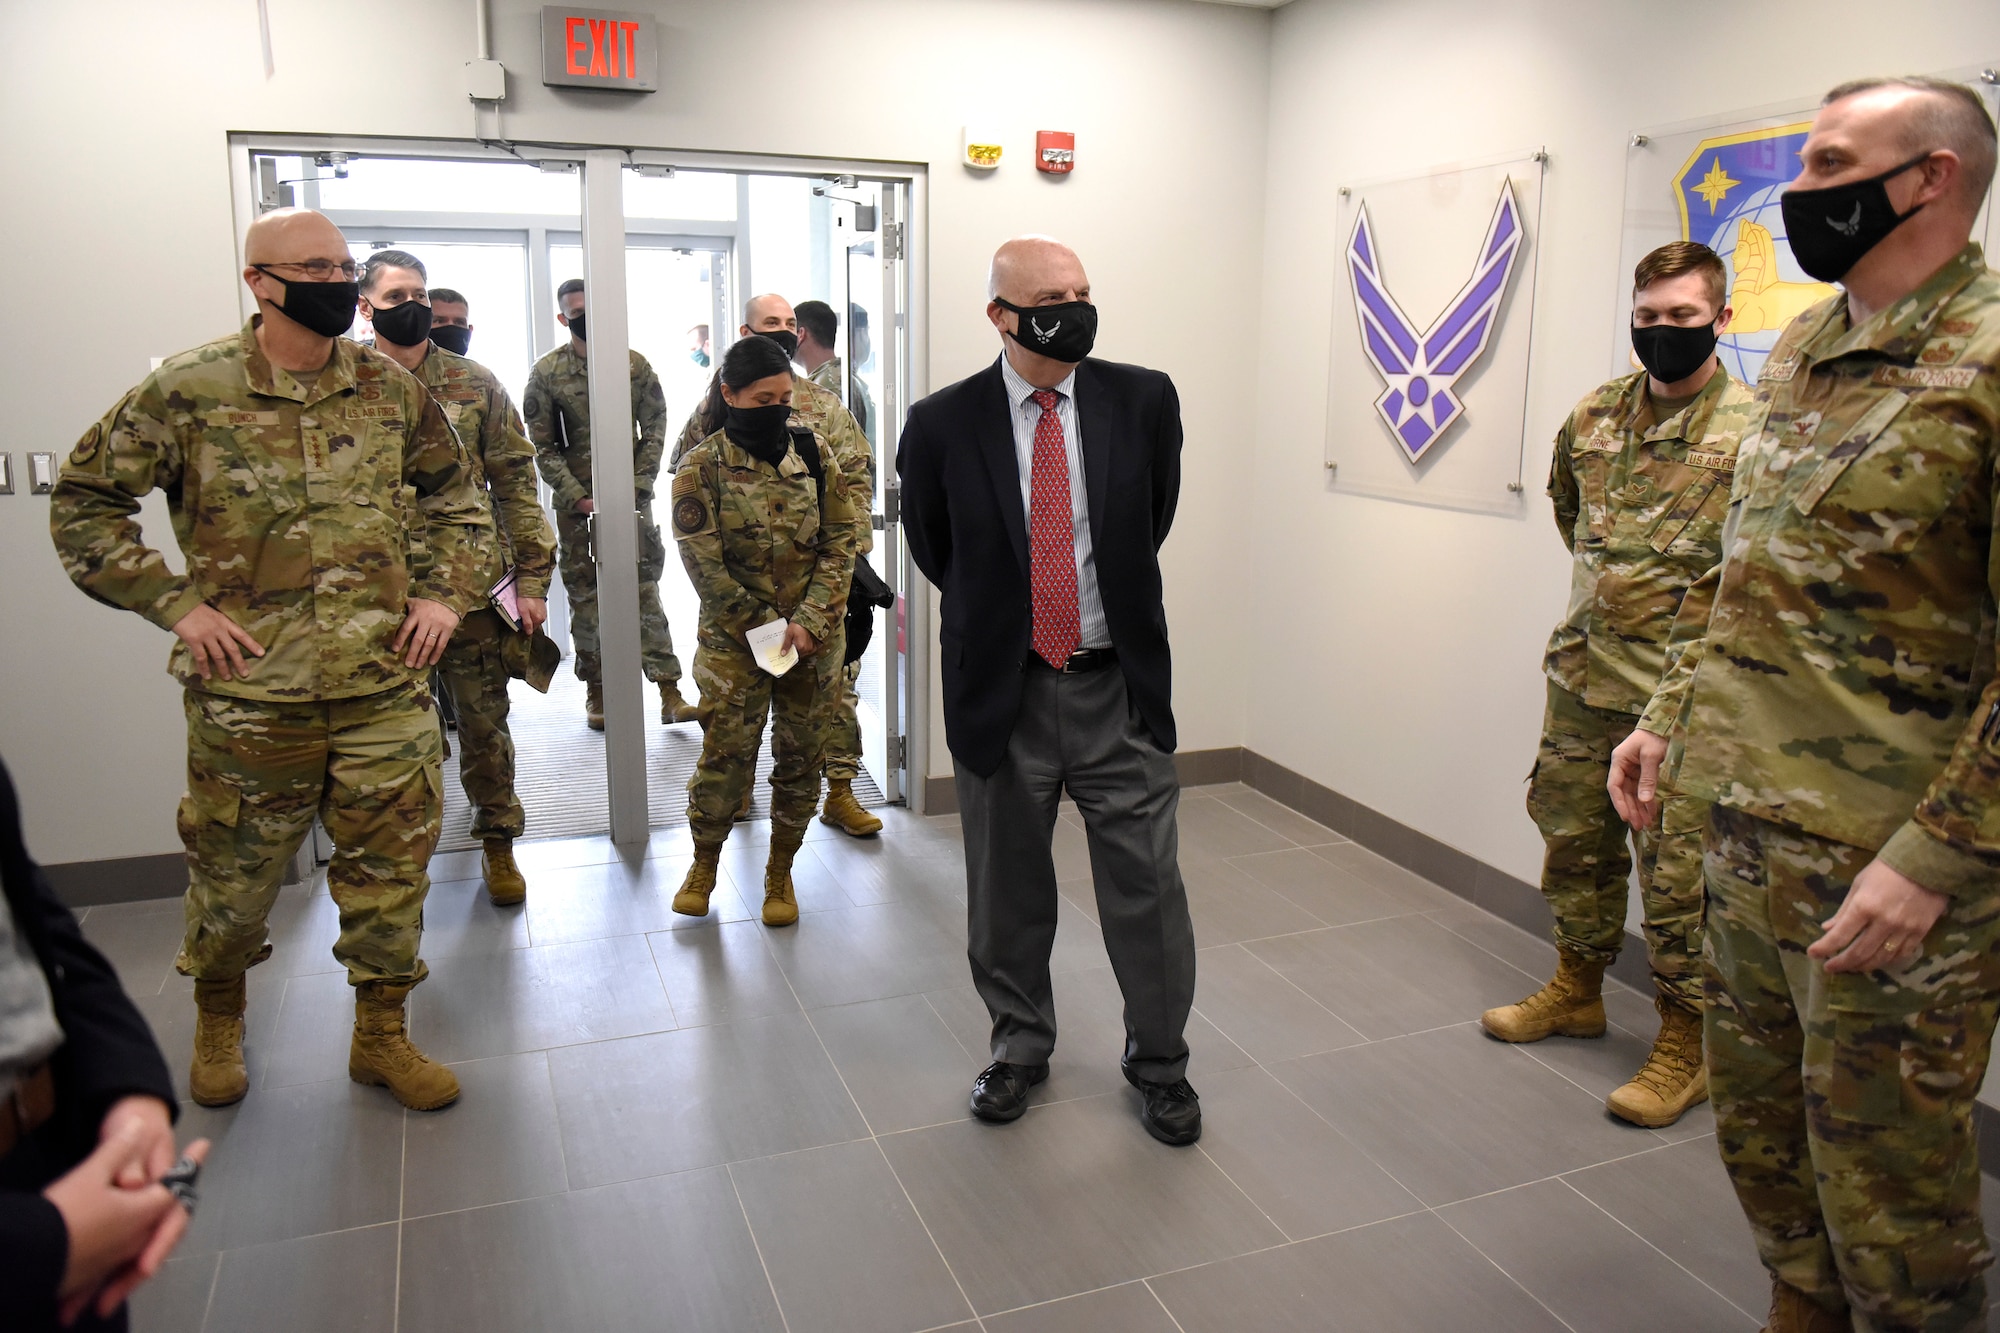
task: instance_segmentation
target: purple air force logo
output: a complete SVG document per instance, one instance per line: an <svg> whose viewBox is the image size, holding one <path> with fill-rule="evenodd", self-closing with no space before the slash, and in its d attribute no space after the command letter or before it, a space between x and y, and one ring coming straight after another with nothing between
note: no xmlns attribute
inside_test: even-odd
<svg viewBox="0 0 2000 1333"><path fill-rule="evenodd" d="M1524 239L1511 180L1503 180L1500 196L1485 235L1473 275L1432 326L1420 334L1391 295L1382 277L1374 235L1365 204L1361 205L1346 254L1365 351L1386 386L1373 405L1414 464L1465 411L1453 386L1487 350L1499 323L1500 307Z"/></svg>

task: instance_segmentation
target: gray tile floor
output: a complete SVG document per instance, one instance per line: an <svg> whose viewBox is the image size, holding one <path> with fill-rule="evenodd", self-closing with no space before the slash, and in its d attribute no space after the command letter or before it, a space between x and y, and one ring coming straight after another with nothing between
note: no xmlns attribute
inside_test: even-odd
<svg viewBox="0 0 2000 1333"><path fill-rule="evenodd" d="M675 918L667 905L690 856L685 830L663 831L633 860L598 838L522 844L532 897L524 909L491 908L472 852L439 856L424 947L433 975L412 997L414 1035L464 1082L460 1105L422 1116L344 1077L351 994L328 951L336 920L323 890L287 889L274 916L275 957L251 973L250 1097L222 1112L185 1106L184 1129L216 1140L200 1216L180 1254L135 1306L141 1333L187 1330L863 1330L984 1329L991 1333L1142 1330L1754 1330L1768 1290L1716 1157L1707 1109L1658 1134L1611 1121L1601 1099L1643 1060L1654 1018L1645 997L1619 990L1608 1039L1510 1048L1482 1038L1476 1013L1530 991L1554 958L1549 947L1243 787L1191 789L1182 802L1183 857L1201 950L1190 1076L1203 1097L1207 1134L1196 1149L1168 1150L1145 1136L1119 1072L1119 998L1096 934L1083 827L1066 811L1055 845L1064 894L1054 958L1064 1038L1032 1111L1008 1128L971 1121L964 1096L985 1055L985 1019L963 959L963 873L957 822L886 810L887 832L864 844L817 826L798 863L802 922L774 933L753 919L767 824L739 828L710 919ZM83 925L119 966L184 1080L192 1023L190 984L172 973L180 907L162 902L92 908Z"/></svg>

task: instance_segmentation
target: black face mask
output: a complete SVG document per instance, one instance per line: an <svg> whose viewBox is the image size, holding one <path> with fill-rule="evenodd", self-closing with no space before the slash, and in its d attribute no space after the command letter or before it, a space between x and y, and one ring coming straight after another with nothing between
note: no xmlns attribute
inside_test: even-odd
<svg viewBox="0 0 2000 1333"><path fill-rule="evenodd" d="M1634 352L1653 379L1663 384L1674 384L1692 375L1704 365L1717 347L1718 335L1712 324L1684 327L1665 324L1634 326L1629 331Z"/></svg>
<svg viewBox="0 0 2000 1333"><path fill-rule="evenodd" d="M765 337L778 344L785 352L788 359L795 359L799 341L796 332L784 329L756 331L756 336Z"/></svg>
<svg viewBox="0 0 2000 1333"><path fill-rule="evenodd" d="M277 307L289 318L322 337L336 337L346 332L353 324L359 292L359 281L333 281L325 282L289 281L272 273L264 265L252 265L284 288L285 300Z"/></svg>
<svg viewBox="0 0 2000 1333"><path fill-rule="evenodd" d="M729 439L747 452L774 467L781 462L790 445L790 434L788 424L792 408L785 403L766 406L745 408L731 405L725 407L724 431Z"/></svg>
<svg viewBox="0 0 2000 1333"><path fill-rule="evenodd" d="M1018 330L1007 334L1027 350L1060 362L1076 364L1086 358L1093 349L1099 316L1094 305L1084 301L1029 307L1018 306L995 297L996 304L1017 314Z"/></svg>
<svg viewBox="0 0 2000 1333"><path fill-rule="evenodd" d="M433 325L429 335L432 342L448 351L461 356L467 354L472 330L468 326L448 325Z"/></svg>
<svg viewBox="0 0 2000 1333"><path fill-rule="evenodd" d="M569 317L567 327L570 334L580 340L587 340L585 325L585 311L580 311Z"/></svg>
<svg viewBox="0 0 2000 1333"><path fill-rule="evenodd" d="M391 307L374 307L371 320L377 339L405 347L415 347L425 342L430 333L433 313L429 306L413 299Z"/></svg>
<svg viewBox="0 0 2000 1333"><path fill-rule="evenodd" d="M1923 206L1898 214L1886 191L1886 182L1929 159L1928 151L1873 178L1814 190L1790 189L1780 197L1789 245L1799 265L1809 276L1824 282L1838 282L1865 254Z"/></svg>

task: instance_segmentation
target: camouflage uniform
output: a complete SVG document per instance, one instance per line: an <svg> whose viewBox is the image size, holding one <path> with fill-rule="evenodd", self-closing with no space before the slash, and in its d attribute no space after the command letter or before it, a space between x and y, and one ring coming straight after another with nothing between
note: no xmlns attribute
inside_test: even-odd
<svg viewBox="0 0 2000 1333"><path fill-rule="evenodd" d="M590 542L590 515L576 513L577 502L592 495L592 465L587 364L568 341L535 363L526 389L522 411L542 476L554 493L562 581L570 602L570 632L575 651L574 672L583 681L601 680L596 565ZM634 448L634 483L639 514L638 569L642 663L647 680L675 685L682 675L657 589L665 565L665 549L659 528L649 512L665 438L665 399L657 376L645 358L634 350L630 355L631 408L638 437Z"/></svg>
<svg viewBox="0 0 2000 1333"><path fill-rule="evenodd" d="M416 380L373 350L336 338L331 362L310 384L270 364L256 343L254 318L238 334L170 358L80 438L51 496L51 532L68 574L88 595L169 628L205 601L251 634L266 651L239 680L200 679L185 643L175 640L168 669L187 688L188 788L177 817L189 862L188 929L178 966L201 981L225 981L241 974L266 938L265 919L286 865L318 813L336 846L327 879L342 920L335 952L353 981L416 982L426 973L418 957L421 911L440 814L439 729L427 687L389 646L415 597L439 601L461 615L474 603L494 530L468 460L442 412ZM166 491L188 574L174 575L133 522L141 497L157 487Z"/></svg>
<svg viewBox="0 0 2000 1333"><path fill-rule="evenodd" d="M1720 1147L1768 1269L1829 1307L1851 1302L1857 1330L1982 1327L1987 1262L1971 1119L2000 998L2000 681L1995 681L1996 457L2000 457L2000 282L1973 244L1893 307L1850 329L1845 295L1815 306L1787 327L1763 368L1732 495L1723 562L1706 576L1675 628L1676 657L1640 725L1664 736L1685 719L1681 789L1718 804L1710 826L1707 1048ZM1951 900L1916 959L1898 971L1832 975L1804 954L1860 869L1876 858Z"/></svg>
<svg viewBox="0 0 2000 1333"><path fill-rule="evenodd" d="M1547 710L1526 804L1547 845L1541 886L1555 917L1555 939L1561 948L1590 961L1610 963L1623 945L1631 862L1625 829L1605 791L1612 749L1630 733L1661 675L1667 639L1685 592L1717 559L1720 522L1751 394L1719 368L1691 403L1657 424L1643 371L1612 381L1581 401L1558 433L1548 488L1559 531L1574 557L1569 612L1551 637L1546 656ZM1663 829L1635 834L1649 959L1659 993L1690 1006L1701 1001L1701 807L1678 798L1669 801Z"/></svg>
<svg viewBox="0 0 2000 1333"><path fill-rule="evenodd" d="M480 576L481 596L453 637L438 668L458 713L460 782L475 811L471 835L518 837L525 832L525 814L514 788L514 746L508 726L510 677L500 647L511 631L484 595L513 565L520 597L546 598L554 563L555 540L537 495L533 449L504 387L486 367L432 344L416 373L438 402L467 450L476 483L487 491L498 532Z"/></svg>
<svg viewBox="0 0 2000 1333"><path fill-rule="evenodd" d="M846 407L872 451L877 445L877 427L873 401L863 380L857 375L847 378L848 396ZM834 355L808 376L809 381L838 398L841 392L842 374L842 358Z"/></svg>
<svg viewBox="0 0 2000 1333"><path fill-rule="evenodd" d="M718 431L687 452L673 478L670 518L684 564L702 602L694 672L705 705L713 707L697 769L689 785L689 820L696 843L718 845L725 840L753 771L766 713L773 714L773 842L801 837L818 803L821 749L843 643L842 618L852 573L857 530L856 484L823 438L815 436L825 476L824 501L795 447L776 468L752 456ZM743 640L748 631L781 616L802 627L820 643L820 650L779 678L759 668Z"/></svg>
<svg viewBox="0 0 2000 1333"><path fill-rule="evenodd" d="M831 449L848 481L858 515L856 557L865 559L873 547L872 511L875 481L875 459L867 439L835 393L819 383L794 374L794 418L814 431ZM828 688L836 691L825 745L824 774L828 779L852 781L859 776L862 744L857 713L858 697L854 689L860 670L860 661L847 666L835 664ZM699 408L684 425L673 454L673 465L677 470L686 454L704 439ZM838 357L825 364L838 366Z"/></svg>

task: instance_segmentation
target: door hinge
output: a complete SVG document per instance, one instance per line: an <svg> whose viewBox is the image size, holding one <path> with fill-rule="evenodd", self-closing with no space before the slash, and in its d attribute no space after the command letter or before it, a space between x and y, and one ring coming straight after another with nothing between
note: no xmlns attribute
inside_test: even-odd
<svg viewBox="0 0 2000 1333"><path fill-rule="evenodd" d="M889 769L899 771L907 768L907 737L898 735L887 738L887 761Z"/></svg>
<svg viewBox="0 0 2000 1333"><path fill-rule="evenodd" d="M900 222L890 222L883 225L883 260L901 260L904 256L904 224Z"/></svg>
<svg viewBox="0 0 2000 1333"><path fill-rule="evenodd" d="M900 522L900 488L892 486L884 488L883 503L883 518L886 524L895 524Z"/></svg>

